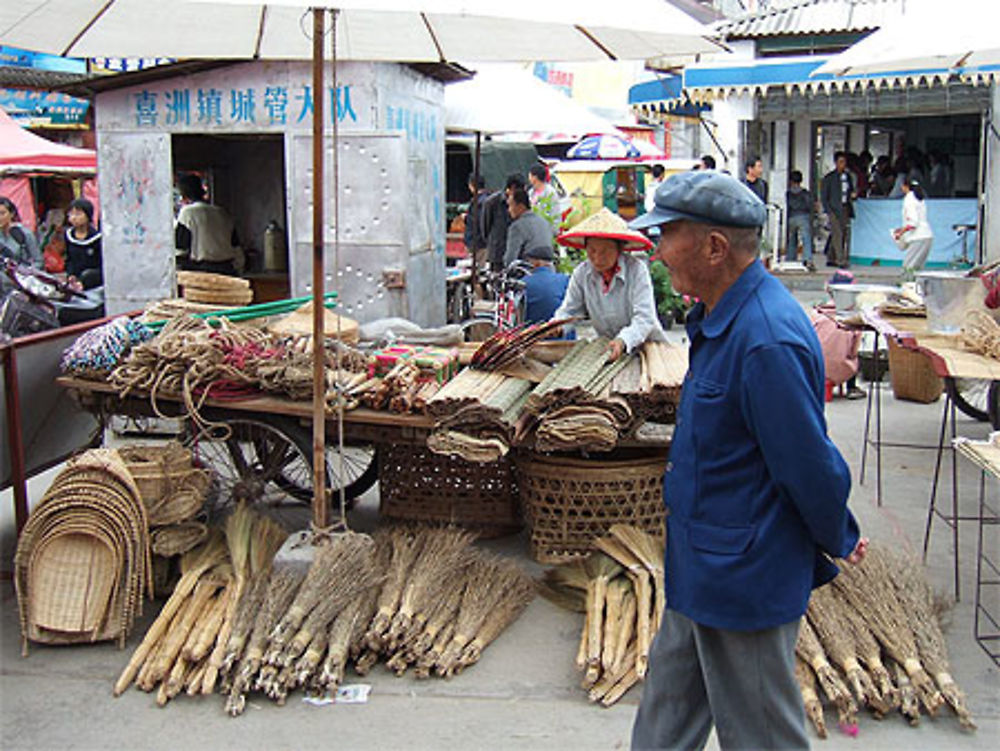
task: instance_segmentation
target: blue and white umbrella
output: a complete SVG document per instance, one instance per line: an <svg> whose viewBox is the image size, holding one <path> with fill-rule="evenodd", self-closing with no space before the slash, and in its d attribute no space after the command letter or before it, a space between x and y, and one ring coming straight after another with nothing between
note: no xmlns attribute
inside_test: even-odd
<svg viewBox="0 0 1000 751"><path fill-rule="evenodd" d="M567 159L624 159L639 158L641 154L639 149L632 143L623 137L612 134L596 134L587 136L568 150L566 155Z"/></svg>

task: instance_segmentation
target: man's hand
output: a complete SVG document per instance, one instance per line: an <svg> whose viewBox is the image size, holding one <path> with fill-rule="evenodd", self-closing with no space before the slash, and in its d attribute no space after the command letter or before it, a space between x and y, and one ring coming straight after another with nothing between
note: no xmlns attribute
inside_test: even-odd
<svg viewBox="0 0 1000 751"><path fill-rule="evenodd" d="M861 537L853 550L846 558L847 562L853 565L860 564L866 555L869 543L869 539L865 537Z"/></svg>
<svg viewBox="0 0 1000 751"><path fill-rule="evenodd" d="M610 342L607 349L607 362L613 362L619 359L625 351L625 343L620 339L616 338Z"/></svg>

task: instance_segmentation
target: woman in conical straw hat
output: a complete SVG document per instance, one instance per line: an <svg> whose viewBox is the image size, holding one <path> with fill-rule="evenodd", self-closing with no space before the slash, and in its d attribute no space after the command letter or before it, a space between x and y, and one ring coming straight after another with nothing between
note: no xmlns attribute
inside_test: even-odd
<svg viewBox="0 0 1000 751"><path fill-rule="evenodd" d="M637 349L647 340L663 341L665 337L657 317L652 284L646 259L632 255L632 251L646 251L653 245L643 234L629 228L624 220L606 208L597 212L557 238L559 244L587 251L587 260L578 265L572 275L563 301L554 314L553 319L580 317L589 319L599 335L609 339L608 360L614 360Z"/></svg>

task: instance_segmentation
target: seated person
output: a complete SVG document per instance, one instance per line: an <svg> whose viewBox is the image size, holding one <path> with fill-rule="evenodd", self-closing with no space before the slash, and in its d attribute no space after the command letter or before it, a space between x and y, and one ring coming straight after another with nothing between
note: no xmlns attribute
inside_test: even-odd
<svg viewBox="0 0 1000 751"><path fill-rule="evenodd" d="M646 259L631 255L628 251L645 251L652 247L650 240L637 231L629 229L625 221L603 207L599 212L589 217L557 238L561 244L587 251L587 260L578 265L572 275L563 302L553 315L554 319L581 317L589 319L598 334L611 340L608 350L608 360L614 360L637 349L644 341L664 341L665 337L657 316L651 279Z"/></svg>
<svg viewBox="0 0 1000 751"><path fill-rule="evenodd" d="M178 267L184 270L198 271L234 275L242 271L244 259L232 218L224 208L207 203L201 178L194 174L184 174L178 181L178 188L181 194L183 205L177 215L175 230L175 246L181 252L178 257Z"/></svg>
<svg viewBox="0 0 1000 751"><path fill-rule="evenodd" d="M94 205L87 199L79 198L70 202L66 213L68 224L65 234L65 269L70 284L77 284L84 289L90 289L103 285L102 254L102 244L101 233L93 225Z"/></svg>
<svg viewBox="0 0 1000 751"><path fill-rule="evenodd" d="M525 253L525 257L532 267L532 272L525 279L525 323L538 323L550 320L564 298L569 281L568 275L556 272L553 262L554 258L551 246L543 245L529 250Z"/></svg>

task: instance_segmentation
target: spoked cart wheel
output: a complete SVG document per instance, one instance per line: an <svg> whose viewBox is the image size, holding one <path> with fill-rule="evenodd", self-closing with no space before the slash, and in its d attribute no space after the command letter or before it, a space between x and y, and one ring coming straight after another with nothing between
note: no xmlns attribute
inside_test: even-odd
<svg viewBox="0 0 1000 751"><path fill-rule="evenodd" d="M188 441L199 464L213 471L215 479L209 504L218 508L241 499L258 506L275 509L310 506L313 494L312 455L311 433L292 419L274 415L234 417L229 413L206 411L204 417L218 426L201 431L189 425ZM354 499L374 484L378 472L373 447L345 445L343 463L337 446L329 446L327 453L327 488L333 491L334 505L338 503L342 463L345 486L346 508L351 509Z"/></svg>

